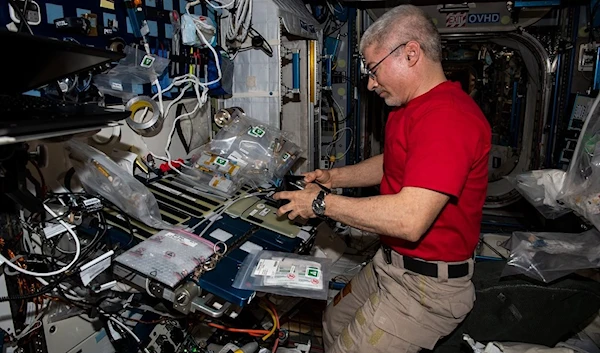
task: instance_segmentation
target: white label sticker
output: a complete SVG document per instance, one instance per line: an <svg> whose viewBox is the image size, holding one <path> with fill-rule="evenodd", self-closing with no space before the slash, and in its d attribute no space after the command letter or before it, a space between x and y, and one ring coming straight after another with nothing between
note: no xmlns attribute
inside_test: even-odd
<svg viewBox="0 0 600 353"><path fill-rule="evenodd" d="M268 208L266 208L262 210L259 214L261 217L265 217L270 211L270 209Z"/></svg>
<svg viewBox="0 0 600 353"><path fill-rule="evenodd" d="M166 236L177 240L183 244L187 245L188 246L193 247L197 246L198 243L191 240L181 235L176 234L169 232L168 232L164 234Z"/></svg>
<svg viewBox="0 0 600 353"><path fill-rule="evenodd" d="M113 90L119 91L123 91L123 87L121 83L115 82L111 82L110 85Z"/></svg>
<svg viewBox="0 0 600 353"><path fill-rule="evenodd" d="M211 233L210 232L210 236L214 238L223 242L225 242L229 239L233 237L233 235L232 234L221 229L217 229Z"/></svg>
<svg viewBox="0 0 600 353"><path fill-rule="evenodd" d="M282 159L284 162L288 160L291 156L290 154L286 152L286 154L285 152L282 156Z"/></svg>
<svg viewBox="0 0 600 353"><path fill-rule="evenodd" d="M99 199L95 198L91 198L83 201L83 204L87 207L95 205L101 203Z"/></svg>
<svg viewBox="0 0 600 353"><path fill-rule="evenodd" d="M251 254L255 254L264 249L263 248L263 247L249 241L246 241L241 247L240 245L240 249L246 252Z"/></svg>
<svg viewBox="0 0 600 353"><path fill-rule="evenodd" d="M95 278L101 273L105 270L109 268L111 264L111 257L109 256L102 260L86 268L81 270L80 275L83 284L86 286Z"/></svg>
<svg viewBox="0 0 600 353"><path fill-rule="evenodd" d="M258 263L253 273L253 276L266 276L270 277L274 276L277 272L278 264L279 266L279 261L265 259L261 259Z"/></svg>
<svg viewBox="0 0 600 353"><path fill-rule="evenodd" d="M258 213L259 210L257 209L253 209L255 210L251 211L249 215L252 216L253 216L257 213Z"/></svg>

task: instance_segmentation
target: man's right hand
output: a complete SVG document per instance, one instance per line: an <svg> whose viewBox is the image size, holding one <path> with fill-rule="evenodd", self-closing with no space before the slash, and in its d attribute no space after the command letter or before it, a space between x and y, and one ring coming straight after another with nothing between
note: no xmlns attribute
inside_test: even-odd
<svg viewBox="0 0 600 353"><path fill-rule="evenodd" d="M332 174L329 170L324 170L318 169L314 171L304 174L305 177L304 180L307 184L315 181L328 188L333 189Z"/></svg>

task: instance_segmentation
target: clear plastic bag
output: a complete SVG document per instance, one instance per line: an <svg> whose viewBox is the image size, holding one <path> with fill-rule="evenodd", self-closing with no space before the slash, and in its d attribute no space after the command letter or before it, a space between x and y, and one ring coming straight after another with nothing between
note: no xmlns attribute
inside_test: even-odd
<svg viewBox="0 0 600 353"><path fill-rule="evenodd" d="M569 207L592 223L595 227L600 228L600 109L599 105L600 99L600 94L595 100L588 116L582 128L579 139L568 170L566 175L564 184L559 195L559 201Z"/></svg>
<svg viewBox="0 0 600 353"><path fill-rule="evenodd" d="M144 51L134 48L130 46L126 46L124 50L126 57L119 61L118 65L106 72L94 76L94 83L100 92L127 100L139 95L134 91L134 85L141 85L151 83L159 78L168 66L170 61L169 59L160 57L154 54L149 55Z"/></svg>
<svg viewBox="0 0 600 353"><path fill-rule="evenodd" d="M571 210L559 204L556 200L564 182L565 172L561 170L549 169L547 170L539 170L531 171L514 176L507 176L506 178L525 199L531 204L547 219L555 219L571 212Z"/></svg>
<svg viewBox="0 0 600 353"><path fill-rule="evenodd" d="M511 238L504 246L511 251L502 275L504 276L522 274L546 283L550 282L578 270L600 267L600 232L594 229L579 234L555 233L514 232Z"/></svg>
<svg viewBox="0 0 600 353"><path fill-rule="evenodd" d="M247 256L237 274L232 287L240 289L271 293L286 296L299 297L323 300L327 299L332 264L331 259L279 252L268 251L264 250Z"/></svg>
<svg viewBox="0 0 600 353"><path fill-rule="evenodd" d="M211 247L206 240L195 235L179 230L174 231L162 231L154 235L118 256L115 261L168 286L173 288L186 277L193 273L195 269L204 264L214 253L214 243Z"/></svg>
<svg viewBox="0 0 600 353"><path fill-rule="evenodd" d="M70 318L70 317L77 316L85 312L82 308L75 306L58 302L51 302L47 310L48 323L53 323Z"/></svg>
<svg viewBox="0 0 600 353"><path fill-rule="evenodd" d="M99 194L117 206L129 215L149 226L158 229L172 229L171 225L163 221L155 197L145 186L103 153L92 147L76 140L70 140L65 144L74 168L80 181L86 190L92 194Z"/></svg>
<svg viewBox="0 0 600 353"><path fill-rule="evenodd" d="M219 131L211 142L207 144L205 150L213 154L221 156L235 163L244 169L245 178L254 182L258 185L272 182L278 176L282 176L289 171L298 156L302 151L298 146L291 142L290 134L264 123L246 116L239 116Z"/></svg>
<svg viewBox="0 0 600 353"><path fill-rule="evenodd" d="M277 186L280 180L288 173L304 151L294 143L288 140L285 140L277 151L275 151L274 156L272 163L271 170L273 170L273 181Z"/></svg>
<svg viewBox="0 0 600 353"><path fill-rule="evenodd" d="M211 193L225 197L232 197L244 184L244 178L230 178L225 173L215 172L202 168L194 169L184 168L182 171L186 179L194 184L195 188L206 192Z"/></svg>

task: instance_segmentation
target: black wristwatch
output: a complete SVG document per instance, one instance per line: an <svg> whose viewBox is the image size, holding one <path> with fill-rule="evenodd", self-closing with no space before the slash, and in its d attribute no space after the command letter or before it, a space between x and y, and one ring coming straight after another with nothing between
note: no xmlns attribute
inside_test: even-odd
<svg viewBox="0 0 600 353"><path fill-rule="evenodd" d="M325 196L329 193L325 192L327 191L321 190L312 203L312 209L315 214L316 215L320 217L324 216L326 207L325 202Z"/></svg>

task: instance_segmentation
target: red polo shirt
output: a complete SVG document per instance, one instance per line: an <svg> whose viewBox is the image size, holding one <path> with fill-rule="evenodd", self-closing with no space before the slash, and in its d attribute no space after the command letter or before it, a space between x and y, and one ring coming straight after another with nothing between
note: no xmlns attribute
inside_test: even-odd
<svg viewBox="0 0 600 353"><path fill-rule="evenodd" d="M450 200L432 226L418 242L414 243L382 235L382 242L390 246L402 255L433 261L457 262L465 260L472 256L479 239L483 205L486 197L488 181L488 157L491 145L491 130L487 120L475 102L463 91L458 83L447 81L390 113L386 127L386 137L384 149L384 173L381 185L381 194L396 194L404 187L418 187L450 195Z"/></svg>

